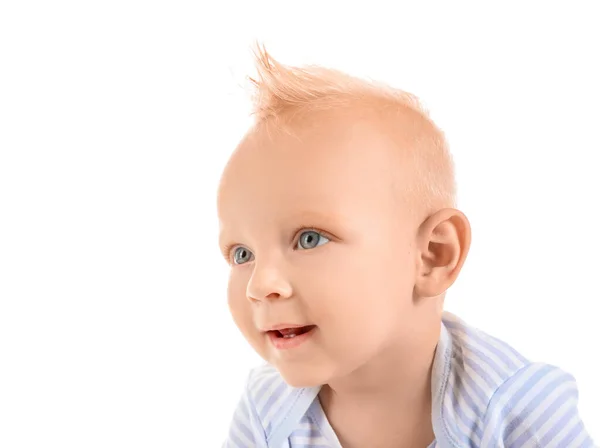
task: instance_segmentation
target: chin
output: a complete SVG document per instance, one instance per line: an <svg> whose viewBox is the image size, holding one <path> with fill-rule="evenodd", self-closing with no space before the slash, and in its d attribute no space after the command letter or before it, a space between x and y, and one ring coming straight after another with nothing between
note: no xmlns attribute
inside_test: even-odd
<svg viewBox="0 0 600 448"><path fill-rule="evenodd" d="M276 364L276 367L284 381L290 386L296 388L302 388L319 387L327 383L328 377L321 372L313 367L304 368L284 367Z"/></svg>

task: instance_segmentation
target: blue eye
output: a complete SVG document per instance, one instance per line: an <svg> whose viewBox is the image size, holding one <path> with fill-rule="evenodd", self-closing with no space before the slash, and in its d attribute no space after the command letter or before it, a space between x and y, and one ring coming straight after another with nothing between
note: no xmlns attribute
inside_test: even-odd
<svg viewBox="0 0 600 448"><path fill-rule="evenodd" d="M237 264L243 264L251 260L253 256L253 254L247 249L243 247L239 247L237 248L236 248L233 255L234 263Z"/></svg>
<svg viewBox="0 0 600 448"><path fill-rule="evenodd" d="M321 245L325 244L330 241L329 239L319 233L315 231L306 231L301 234L297 244L297 249L311 249Z"/></svg>

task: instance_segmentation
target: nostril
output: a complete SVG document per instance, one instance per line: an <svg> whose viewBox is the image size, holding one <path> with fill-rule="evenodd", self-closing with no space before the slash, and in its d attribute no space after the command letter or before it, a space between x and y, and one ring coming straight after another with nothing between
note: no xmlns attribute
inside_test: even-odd
<svg viewBox="0 0 600 448"><path fill-rule="evenodd" d="M246 295L247 299L251 301L252 302L259 302L267 300L279 300L282 296L278 293L271 293L265 296L263 295L259 295L255 294L256 295L248 294Z"/></svg>

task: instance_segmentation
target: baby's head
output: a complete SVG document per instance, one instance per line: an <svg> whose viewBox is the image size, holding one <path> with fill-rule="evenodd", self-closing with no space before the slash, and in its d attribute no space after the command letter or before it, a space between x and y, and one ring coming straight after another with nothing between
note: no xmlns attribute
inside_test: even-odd
<svg viewBox="0 0 600 448"><path fill-rule="evenodd" d="M465 216L455 208L455 186L452 160L443 135L412 95L319 67L301 69L282 66L262 49L257 52L258 80L253 80L256 87L255 124L245 135L224 170L218 196L221 248L231 268L227 298L235 323L260 356L276 367L291 386L321 385L351 373L391 350L409 359L425 346L437 341L445 292L457 278L470 245L470 226ZM296 330L272 331L284 327Z"/></svg>

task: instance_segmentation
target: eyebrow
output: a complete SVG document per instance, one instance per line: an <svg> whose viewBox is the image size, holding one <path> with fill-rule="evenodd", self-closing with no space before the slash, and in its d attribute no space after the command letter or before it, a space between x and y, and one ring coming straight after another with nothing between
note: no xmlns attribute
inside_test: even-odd
<svg viewBox="0 0 600 448"><path fill-rule="evenodd" d="M309 221L305 223L310 225L310 221L314 221L335 224L339 223L345 220L338 214L331 212L326 213L311 211L306 210L306 211L295 212L289 216L289 220L294 222L299 221Z"/></svg>
<svg viewBox="0 0 600 448"><path fill-rule="evenodd" d="M224 226L220 228L218 235L218 244L220 249L224 248L228 243L226 243L227 239L226 237L228 233L227 231L227 227Z"/></svg>

